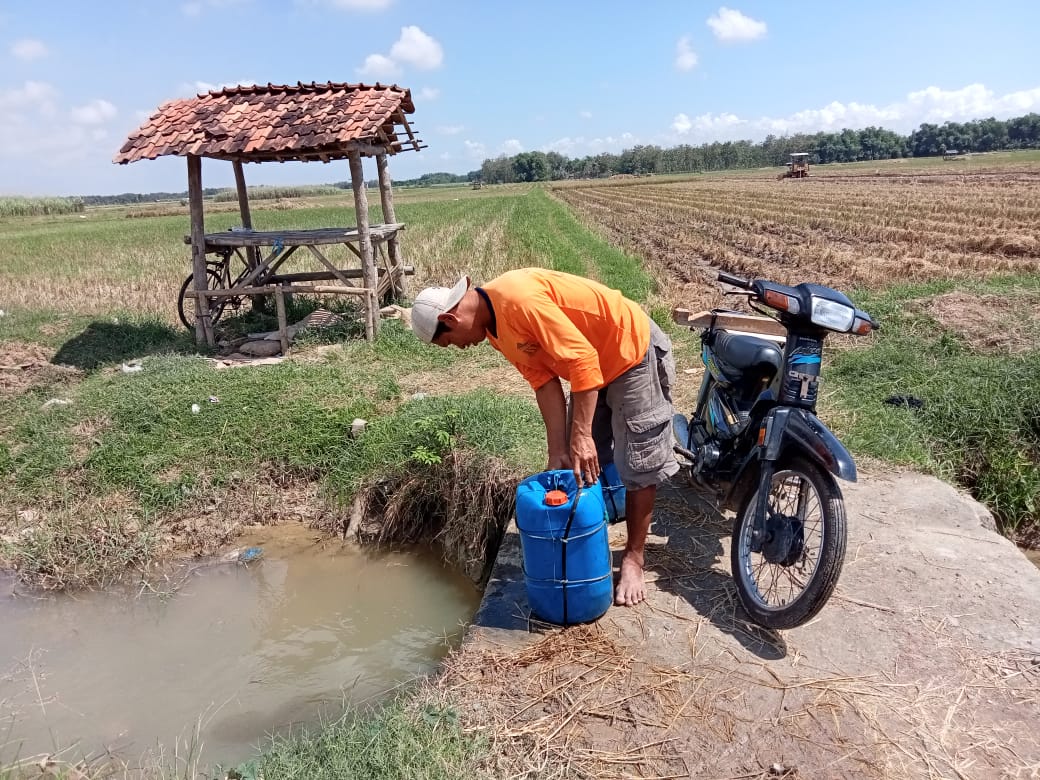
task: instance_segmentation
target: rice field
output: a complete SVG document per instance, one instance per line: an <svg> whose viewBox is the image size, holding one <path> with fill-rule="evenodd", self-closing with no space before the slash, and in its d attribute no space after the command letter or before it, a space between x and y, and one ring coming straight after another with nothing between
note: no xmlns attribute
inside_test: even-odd
<svg viewBox="0 0 1040 780"><path fill-rule="evenodd" d="M692 294L702 303L713 303L713 279L717 270L789 283L812 281L843 289L860 288L875 289L896 283L1038 272L1040 263L1040 163L1029 169L1000 173L873 175L817 175L805 180L777 180L774 176L708 177L678 182L558 188L554 194L574 209L586 223L606 233L612 241L663 267L688 299Z"/></svg>

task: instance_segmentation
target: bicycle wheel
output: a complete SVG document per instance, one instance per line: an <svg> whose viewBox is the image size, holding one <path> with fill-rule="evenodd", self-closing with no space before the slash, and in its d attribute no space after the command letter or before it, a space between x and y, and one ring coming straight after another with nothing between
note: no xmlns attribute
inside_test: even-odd
<svg viewBox="0 0 1040 780"><path fill-rule="evenodd" d="M757 504L757 490L743 502L733 531L731 549L731 567L741 604L755 622L770 629L789 629L803 624L819 612L836 586L843 562L846 544L846 519L841 492L833 478L810 461L796 456L781 460L772 479L762 534L756 537L754 517Z"/></svg>
<svg viewBox="0 0 1040 780"><path fill-rule="evenodd" d="M190 289L194 289L194 275L190 274L183 282L180 289L177 303L179 320L190 330L194 330L196 317L195 299L191 297L186 297L186 292ZM211 323L216 324L231 301L227 297L217 299L207 299L209 303ZM212 290L221 288L223 284L222 276L218 271L212 268L207 268L207 289Z"/></svg>

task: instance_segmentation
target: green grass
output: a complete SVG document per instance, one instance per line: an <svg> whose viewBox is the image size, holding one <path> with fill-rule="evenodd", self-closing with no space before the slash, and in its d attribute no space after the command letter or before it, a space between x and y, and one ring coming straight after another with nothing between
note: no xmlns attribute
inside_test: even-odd
<svg viewBox="0 0 1040 780"><path fill-rule="evenodd" d="M480 760L488 751L487 738L463 732L456 714L452 709L429 704L422 707L409 707L398 700L377 713L366 716L351 715L317 730L305 731L295 736L275 739L259 759L238 768L233 775L246 780L299 778L303 780L396 780L401 777L416 780L455 780L462 777L474 777Z"/></svg>
<svg viewBox="0 0 1040 780"><path fill-rule="evenodd" d="M972 292L995 294L1039 288L1036 277L1012 277L974 284L938 283L901 287L884 293L860 296L856 302L884 323L869 347L839 353L826 374L835 389L837 403L845 409L844 440L854 451L931 472L965 487L993 512L1002 530L1009 535L1027 537L1040 531L1040 375L1040 348L1017 354L980 353L906 302L964 288ZM892 396L911 396L924 402L919 410L883 403ZM1040 332L1033 343L1040 344Z"/></svg>
<svg viewBox="0 0 1040 780"><path fill-rule="evenodd" d="M521 200L511 214L509 225L509 254L516 266L541 266L560 271L596 279L636 301L644 302L655 287L652 277L646 272L640 259L625 253L584 228L564 205L551 198L541 189L537 189Z"/></svg>

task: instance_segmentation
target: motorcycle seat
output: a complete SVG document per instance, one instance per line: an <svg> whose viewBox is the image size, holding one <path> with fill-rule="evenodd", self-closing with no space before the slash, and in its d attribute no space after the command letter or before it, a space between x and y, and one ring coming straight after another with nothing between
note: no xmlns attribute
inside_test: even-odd
<svg viewBox="0 0 1040 780"><path fill-rule="evenodd" d="M718 331L711 349L727 367L742 372L750 372L760 377L772 378L780 368L782 361L782 353L775 343L749 335Z"/></svg>

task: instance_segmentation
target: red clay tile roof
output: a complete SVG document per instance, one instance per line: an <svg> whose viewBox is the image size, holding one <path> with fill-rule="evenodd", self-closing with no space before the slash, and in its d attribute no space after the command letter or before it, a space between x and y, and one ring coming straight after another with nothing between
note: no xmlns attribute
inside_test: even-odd
<svg viewBox="0 0 1040 780"><path fill-rule="evenodd" d="M162 104L149 120L129 136L113 161L121 164L168 155L188 155L253 162L272 160L329 160L345 158L350 148L362 145L362 153L377 151L392 154L407 148L424 148L404 116L415 111L409 90L395 85L330 83L317 84L236 86Z"/></svg>

